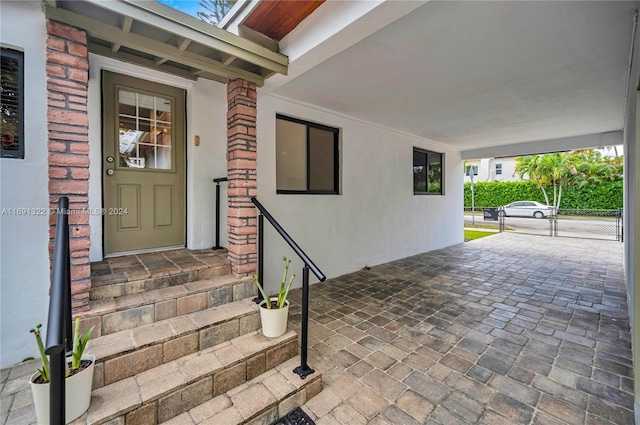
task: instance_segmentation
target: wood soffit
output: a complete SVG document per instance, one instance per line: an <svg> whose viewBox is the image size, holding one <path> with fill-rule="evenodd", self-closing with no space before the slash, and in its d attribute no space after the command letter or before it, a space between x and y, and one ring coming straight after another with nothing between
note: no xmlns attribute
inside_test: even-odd
<svg viewBox="0 0 640 425"><path fill-rule="evenodd" d="M262 0L253 10L243 23L243 25L272 39L279 41L288 34L301 22L323 3L326 0L299 0L295 1L287 0Z"/></svg>
<svg viewBox="0 0 640 425"><path fill-rule="evenodd" d="M87 31L90 52L190 79L205 78L224 83L232 79L241 78L262 86L265 79L276 73L287 74L288 60L286 56L268 49L251 41L187 15L155 1L125 0L110 1L90 0L45 0L46 17Z"/></svg>

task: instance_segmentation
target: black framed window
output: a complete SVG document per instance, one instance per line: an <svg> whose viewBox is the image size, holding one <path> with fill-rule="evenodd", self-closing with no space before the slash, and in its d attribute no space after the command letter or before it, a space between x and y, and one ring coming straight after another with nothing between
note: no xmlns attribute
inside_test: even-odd
<svg viewBox="0 0 640 425"><path fill-rule="evenodd" d="M2 158L13 158L24 159L24 57L22 52L10 49L2 48L0 55L1 68L0 73L0 150Z"/></svg>
<svg viewBox="0 0 640 425"><path fill-rule="evenodd" d="M495 174L497 175L501 175L502 173L502 164L495 164Z"/></svg>
<svg viewBox="0 0 640 425"><path fill-rule="evenodd" d="M414 194L421 194L440 195L444 194L444 185L443 172L444 154L413 147L413 166L414 188Z"/></svg>
<svg viewBox="0 0 640 425"><path fill-rule="evenodd" d="M276 185L277 193L286 194L338 194L339 188L339 129L277 114L276 119Z"/></svg>

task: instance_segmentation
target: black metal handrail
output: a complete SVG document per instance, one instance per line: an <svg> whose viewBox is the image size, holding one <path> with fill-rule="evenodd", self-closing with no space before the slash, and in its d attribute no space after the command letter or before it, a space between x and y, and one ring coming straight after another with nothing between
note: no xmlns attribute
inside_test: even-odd
<svg viewBox="0 0 640 425"><path fill-rule="evenodd" d="M298 374L302 380L316 371L309 367L307 363L308 334L309 282L309 271L310 269L321 282L327 278L282 227L256 198L252 196L251 200L260 213L258 219L258 276L259 282L263 283L263 253L264 247L263 240L264 218L265 216L274 228L289 245L304 263L303 271L302 300L302 321L301 325L302 329L301 342L301 365L295 368L293 372ZM262 300L260 295L258 300Z"/></svg>
<svg viewBox="0 0 640 425"><path fill-rule="evenodd" d="M219 245L220 237L220 183L229 181L227 177L223 177L219 178L212 179L216 184L216 202L215 211L216 215L215 230L215 237L216 245L211 249L215 250L224 249Z"/></svg>
<svg viewBox="0 0 640 425"><path fill-rule="evenodd" d="M71 329L72 325L71 312L70 261L68 216L69 198L61 197L58 203L56 234L54 245L53 261L45 353L50 356L50 412L50 425L65 425L65 372L66 352L72 350Z"/></svg>

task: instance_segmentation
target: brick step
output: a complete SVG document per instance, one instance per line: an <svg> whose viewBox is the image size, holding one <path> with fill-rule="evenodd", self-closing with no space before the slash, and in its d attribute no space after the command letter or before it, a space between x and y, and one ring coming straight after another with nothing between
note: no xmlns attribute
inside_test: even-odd
<svg viewBox="0 0 640 425"><path fill-rule="evenodd" d="M111 258L98 262L91 263L91 281L90 300L102 300L175 286L199 280L210 279L214 277L227 275L231 273L231 267L227 257L227 250L214 251L210 250L191 250L181 249Z"/></svg>
<svg viewBox="0 0 640 425"><path fill-rule="evenodd" d="M177 359L127 378L94 390L89 410L72 424L77 425L96 425L106 423L125 423L129 425L164 422L189 410L215 397L220 396L292 358L298 353L298 342L297 335L293 330L278 338L266 338L258 330L204 350ZM157 418L149 423L150 417Z"/></svg>
<svg viewBox="0 0 640 425"><path fill-rule="evenodd" d="M257 288L250 277L239 278L228 274L208 279L191 282L129 295L118 296L108 299L92 301L90 311L80 314L82 329L87 329L91 326L96 325L92 336L97 337L135 328L175 317L237 301L257 295Z"/></svg>
<svg viewBox="0 0 640 425"><path fill-rule="evenodd" d="M96 357L96 363L94 375L94 388L98 388L135 375L188 355L207 349L260 329L260 318L257 306L248 298L243 300L165 320L148 325L103 336L90 340L86 351Z"/></svg>
<svg viewBox="0 0 640 425"><path fill-rule="evenodd" d="M319 372L310 375L304 380L294 373L293 369L300 365L300 357L297 356L266 372L238 387L201 404L165 422L156 421L165 425L184 425L217 424L231 425L240 424L269 424L284 416L295 408L300 407L322 390L322 378ZM138 425L134 422L130 425Z"/></svg>

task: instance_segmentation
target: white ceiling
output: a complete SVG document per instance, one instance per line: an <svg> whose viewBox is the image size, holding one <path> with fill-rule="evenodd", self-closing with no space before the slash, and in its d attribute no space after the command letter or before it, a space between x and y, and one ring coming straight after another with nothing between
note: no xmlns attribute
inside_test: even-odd
<svg viewBox="0 0 640 425"><path fill-rule="evenodd" d="M447 144L456 149L463 150L621 130L623 120L634 9L638 2L484 2L432 1L421 6L354 45L340 52L275 90L276 94Z"/></svg>

